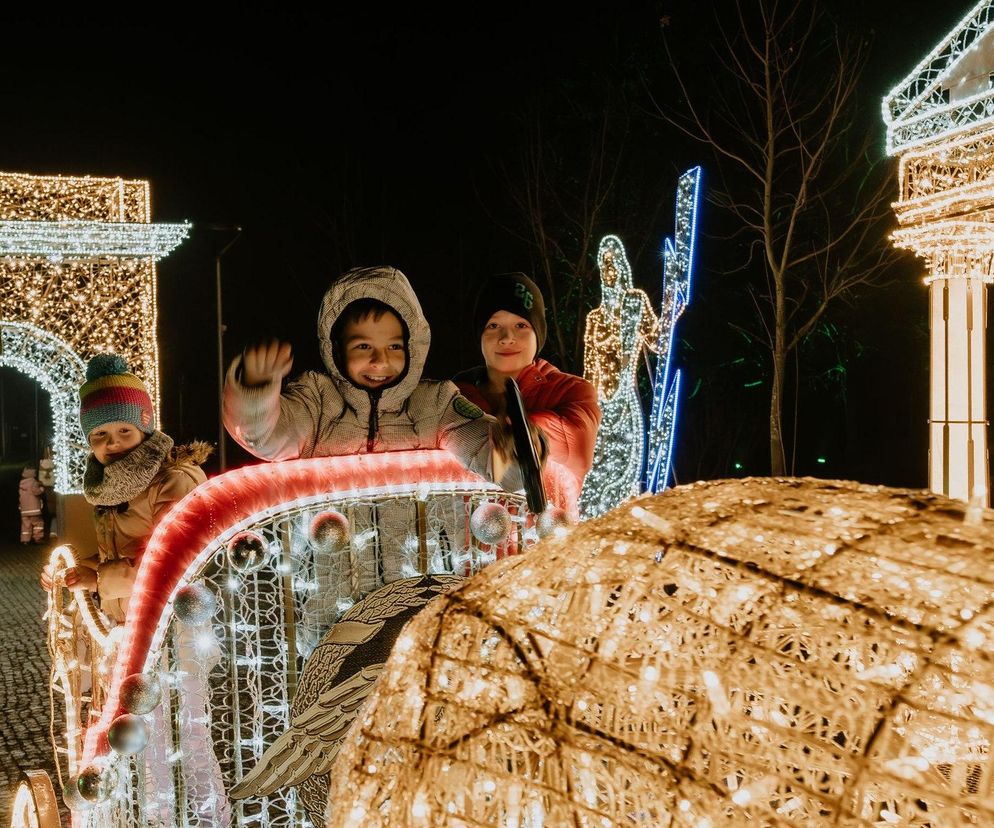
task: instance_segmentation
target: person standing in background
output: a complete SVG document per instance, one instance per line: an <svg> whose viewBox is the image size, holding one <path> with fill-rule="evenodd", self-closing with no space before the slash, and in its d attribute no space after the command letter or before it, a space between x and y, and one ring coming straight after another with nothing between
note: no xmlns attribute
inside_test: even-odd
<svg viewBox="0 0 994 828"><path fill-rule="evenodd" d="M56 521L57 509L57 502L55 490L54 462L51 456L51 447L46 445L43 458L39 461L38 474L38 480L44 489L42 500L43 538L55 538L58 534Z"/></svg>
<svg viewBox="0 0 994 828"><path fill-rule="evenodd" d="M36 469L27 466L22 473L22 478L19 485L19 505L21 521L20 538L21 545L26 545L31 542L43 543L42 497L45 491L36 478Z"/></svg>
<svg viewBox="0 0 994 828"><path fill-rule="evenodd" d="M508 378L516 379L531 424L541 429L551 463L560 465L572 479L572 486L562 507L573 513L576 508L576 497L591 466L597 430L601 415L595 390L585 379L562 371L538 356L545 342L547 330L544 299L537 285L521 272L493 276L483 284L477 297L473 315L474 334L479 336L484 364L457 374L453 378L462 395L487 413L505 419L505 383ZM545 475L547 490L552 482L552 469Z"/></svg>

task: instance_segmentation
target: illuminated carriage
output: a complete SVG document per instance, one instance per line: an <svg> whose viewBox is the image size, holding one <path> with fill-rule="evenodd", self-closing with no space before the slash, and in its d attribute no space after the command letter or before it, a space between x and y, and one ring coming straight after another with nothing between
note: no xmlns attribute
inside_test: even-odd
<svg viewBox="0 0 994 828"><path fill-rule="evenodd" d="M296 786L281 787L259 796L235 790L292 724L294 695L326 690L306 672L310 656L371 618L358 612L368 594L388 580L400 586L374 592L398 595L406 617L457 578L471 575L499 557L516 553L538 537L521 495L507 493L469 472L444 451L419 451L291 461L244 468L216 477L196 489L165 518L151 538L139 572L126 626L110 630L94 606L60 589L54 590L50 623L55 683L66 699L67 730L60 760L66 801L72 805L74 826L172 825L307 826L315 823L313 779L310 803L303 802ZM60 824L41 796L24 789L20 824L46 826ZM71 552L64 548L55 555L56 578L72 563ZM374 664L346 676L353 691L363 677L375 677ZM354 716L356 692L344 707ZM89 727L82 726L89 709L94 710Z"/></svg>

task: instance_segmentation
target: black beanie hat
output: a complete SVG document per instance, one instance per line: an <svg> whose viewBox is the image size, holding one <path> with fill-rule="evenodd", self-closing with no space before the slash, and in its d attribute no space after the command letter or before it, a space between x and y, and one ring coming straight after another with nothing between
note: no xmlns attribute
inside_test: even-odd
<svg viewBox="0 0 994 828"><path fill-rule="evenodd" d="M543 296L536 284L523 273L510 273L493 276L484 283L477 297L473 317L475 328L481 336L491 316L499 310L507 311L528 320L535 332L537 343L537 353L541 351L545 343L547 331Z"/></svg>

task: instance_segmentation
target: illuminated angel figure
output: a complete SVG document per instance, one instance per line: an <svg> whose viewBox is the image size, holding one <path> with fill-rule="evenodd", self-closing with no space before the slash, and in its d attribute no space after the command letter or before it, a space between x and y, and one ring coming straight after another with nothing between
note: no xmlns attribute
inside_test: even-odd
<svg viewBox="0 0 994 828"><path fill-rule="evenodd" d="M584 376L595 386L602 411L602 420L598 431L592 468L586 478L579 502L580 513L586 518L602 514L639 492L644 451L644 418L636 382L639 362L643 347L656 352L659 322L645 293L633 287L631 271L622 242L616 236L605 236L598 249L598 264L601 274L602 304L589 313L586 322L584 362Z"/></svg>

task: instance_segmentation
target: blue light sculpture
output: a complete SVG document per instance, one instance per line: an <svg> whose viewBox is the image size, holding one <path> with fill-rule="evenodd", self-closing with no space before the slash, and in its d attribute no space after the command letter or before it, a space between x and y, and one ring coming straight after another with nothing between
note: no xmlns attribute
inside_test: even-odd
<svg viewBox="0 0 994 828"><path fill-rule="evenodd" d="M648 435L648 458L645 485L647 491L657 492L666 488L670 474L676 425L681 372L672 370L672 348L676 323L690 300L695 246L701 174L700 166L687 170L678 181L676 200L675 234L672 240L668 238L664 241L664 272L653 396Z"/></svg>

